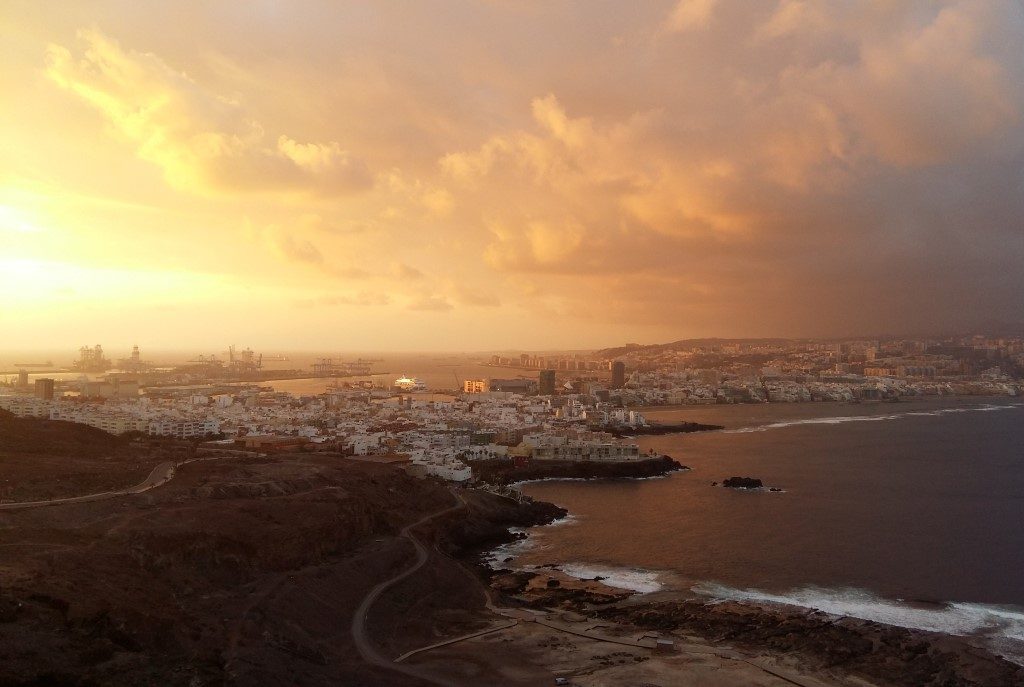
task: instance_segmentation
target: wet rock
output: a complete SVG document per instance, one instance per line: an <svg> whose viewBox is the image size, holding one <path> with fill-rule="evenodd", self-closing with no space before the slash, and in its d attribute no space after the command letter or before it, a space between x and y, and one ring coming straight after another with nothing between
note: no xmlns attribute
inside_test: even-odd
<svg viewBox="0 0 1024 687"><path fill-rule="evenodd" d="M958 638L940 634L894 627L871 622L796 609L766 607L736 602L706 603L695 601L676 601L633 606L611 607L595 611L597 617L647 630L693 632L712 640L723 640L752 650L780 652L790 656L800 655L812 665L841 670L874 683L905 687L986 687L990 685L1024 685L1024 669Z"/></svg>
<svg viewBox="0 0 1024 687"><path fill-rule="evenodd" d="M726 479L722 482L722 486L735 489L759 489L763 487L763 483L760 479L748 477L731 477Z"/></svg>
<svg viewBox="0 0 1024 687"><path fill-rule="evenodd" d="M556 478L589 479L630 479L662 476L672 472L690 469L668 456L661 456L632 461L612 462L546 460L532 461L525 465L518 466L507 460L481 460L472 462L474 476L484 482L501 485L514 482Z"/></svg>

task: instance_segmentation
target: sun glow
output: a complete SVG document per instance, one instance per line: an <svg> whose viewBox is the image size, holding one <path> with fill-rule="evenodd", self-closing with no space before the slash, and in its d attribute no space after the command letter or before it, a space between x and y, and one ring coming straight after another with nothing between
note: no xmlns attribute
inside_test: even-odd
<svg viewBox="0 0 1024 687"><path fill-rule="evenodd" d="M33 308L41 306L73 307L75 303L158 304L162 302L186 302L202 300L210 293L220 292L227 286L222 280L213 276L184 272L137 270L79 265L70 263L22 258L0 258L0 297L11 307Z"/></svg>
<svg viewBox="0 0 1024 687"><path fill-rule="evenodd" d="M0 316L10 341L31 345L40 334L9 326L21 316L74 343L72 320L113 332L131 310L133 337L174 340L197 318L234 317L232 339L277 346L290 343L289 327L303 331L309 346L494 348L515 340L540 347L603 345L615 340L664 340L689 336L837 335L857 331L930 331L957 323L1018 318L1024 276L1018 179L1024 153L1024 64L1018 59L1024 19L1015 0L911 0L852 10L846 4L664 0L625 15L585 4L448 3L443 13L426 4L315 3L255 14L244 3L220 7L185 2L143 12L119 3L7 3L0 17L6 45L0 73ZM218 326L194 334L220 341Z"/></svg>

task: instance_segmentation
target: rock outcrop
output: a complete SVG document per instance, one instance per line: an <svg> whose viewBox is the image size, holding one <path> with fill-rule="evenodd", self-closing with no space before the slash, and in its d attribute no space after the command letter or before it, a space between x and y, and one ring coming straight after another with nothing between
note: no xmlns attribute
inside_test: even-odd
<svg viewBox="0 0 1024 687"><path fill-rule="evenodd" d="M490 460L474 461L470 463L475 478L487 483L500 485L523 481L546 479L607 479L644 478L662 476L671 472L690 469L667 456L660 456L641 460L616 462L535 460L519 466L508 460Z"/></svg>
<svg viewBox="0 0 1024 687"><path fill-rule="evenodd" d="M725 479L721 486L734 489L759 489L764 487L762 480L756 478L746 477L732 477Z"/></svg>
<svg viewBox="0 0 1024 687"><path fill-rule="evenodd" d="M1024 668L971 645L959 638L933 633L895 627L853 618L838 617L804 609L783 607L771 608L736 602L706 603L699 601L670 602L623 606L596 611L601 618L630 624L642 629L663 632L682 631L756 650L803 657L813 665L861 677L872 684L910 687L981 687L1024 684Z"/></svg>

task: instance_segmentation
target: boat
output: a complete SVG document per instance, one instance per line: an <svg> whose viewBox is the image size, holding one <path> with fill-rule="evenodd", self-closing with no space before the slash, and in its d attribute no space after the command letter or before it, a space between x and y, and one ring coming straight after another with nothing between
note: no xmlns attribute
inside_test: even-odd
<svg viewBox="0 0 1024 687"><path fill-rule="evenodd" d="M393 385L396 388L406 392L413 391L426 391L427 387L425 383L416 378L411 378L406 375L404 375L396 380Z"/></svg>

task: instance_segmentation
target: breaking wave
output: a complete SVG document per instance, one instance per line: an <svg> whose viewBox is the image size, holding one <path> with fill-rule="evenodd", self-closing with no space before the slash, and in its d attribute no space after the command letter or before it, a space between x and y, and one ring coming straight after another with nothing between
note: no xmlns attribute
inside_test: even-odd
<svg viewBox="0 0 1024 687"><path fill-rule="evenodd" d="M579 518L571 513L564 517L553 521L546 525L536 526L532 528L509 527L508 531L515 535L524 535L511 542L499 546L487 553L483 558L489 568L496 569L507 567L506 559L515 557L536 547L537 539L528 536L531 529L537 529L570 526L578 522Z"/></svg>
<svg viewBox="0 0 1024 687"><path fill-rule="evenodd" d="M553 521L546 525L542 525L543 528L552 528L565 526L575 524L579 521L578 517L570 513L564 517Z"/></svg>
<svg viewBox="0 0 1024 687"><path fill-rule="evenodd" d="M672 473L665 473L665 474L640 477L613 477L603 478L581 477L548 477L516 481L509 484L512 487L517 487L528 484L550 482L583 482L620 481L640 481L664 479L670 477ZM687 472L691 468L683 468L680 472Z"/></svg>
<svg viewBox="0 0 1024 687"><path fill-rule="evenodd" d="M583 580L588 580L597 577L601 577L601 583L610 587L630 590L642 593L649 593L659 591L664 587L659 580L659 573L648 570L606 567L580 563L570 563L556 566L558 570L572 577Z"/></svg>
<svg viewBox="0 0 1024 687"><path fill-rule="evenodd" d="M515 566L515 558L537 547L538 541L535 537L525 536L497 547L486 554L483 559L489 568L496 569L514 567L518 570L531 571L546 568L558 570L571 577L583 580L590 580L601 576L601 582L610 587L645 593L660 591L663 587L659 579L659 573L646 570L610 567L579 563L572 563L540 566L534 565ZM578 522L578 517L570 515L543 526L531 528L509 527L509 532L518 535L528 535L531 529L539 529L570 526ZM514 561L507 561L510 557Z"/></svg>
<svg viewBox="0 0 1024 687"><path fill-rule="evenodd" d="M961 602L914 604L899 600L888 600L859 589L826 589L810 586L781 593L772 593L754 589L737 589L714 583L700 583L692 587L693 592L720 600L732 600L791 605L813 609L833 615L857 618L901 627L982 639L991 648L1010 660L1024 665L1024 608Z"/></svg>
<svg viewBox="0 0 1024 687"><path fill-rule="evenodd" d="M527 551L535 546L535 540L531 540L527 535L510 542L499 546L493 549L483 556L483 561L492 569L498 569L507 567L505 561L509 558L513 558ZM525 535L527 528L511 527L507 530L514 535Z"/></svg>
<svg viewBox="0 0 1024 687"><path fill-rule="evenodd" d="M835 425L853 422L872 422L894 420L909 417L939 416L949 414L972 412L987 412L1022 407L1021 403L989 404L973 407L944 408L927 411L909 411L883 415L843 416L816 418L809 418L777 422L768 424L726 430L722 433L738 433L761 432L770 430L802 425Z"/></svg>

